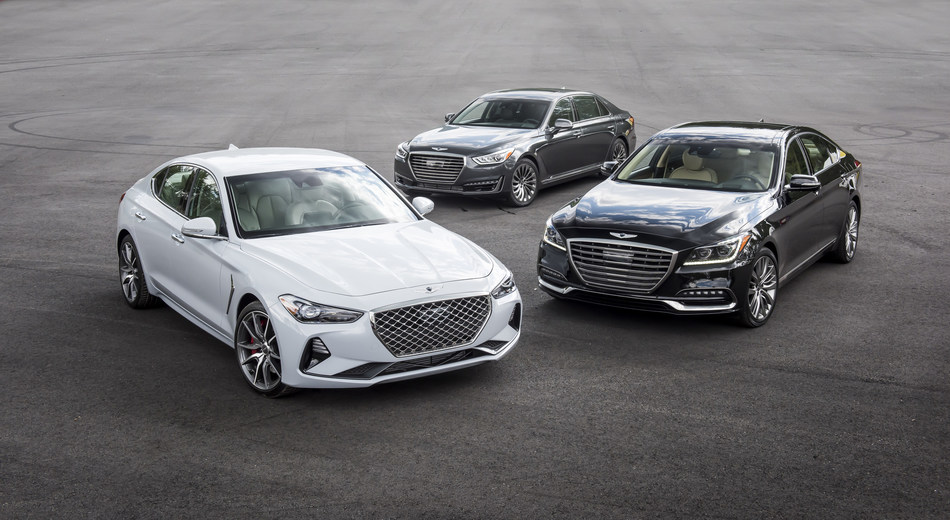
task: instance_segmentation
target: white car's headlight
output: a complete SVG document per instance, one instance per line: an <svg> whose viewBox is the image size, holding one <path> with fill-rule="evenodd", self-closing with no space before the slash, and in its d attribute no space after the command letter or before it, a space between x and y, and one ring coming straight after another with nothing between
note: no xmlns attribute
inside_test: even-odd
<svg viewBox="0 0 950 520"><path fill-rule="evenodd" d="M699 247L694 249L683 265L688 266L718 264L724 264L733 262L744 248L752 234L746 233L716 243L708 246Z"/></svg>
<svg viewBox="0 0 950 520"><path fill-rule="evenodd" d="M496 300L510 294L516 290L516 286L513 277L510 272L506 277L499 285L495 287L491 294Z"/></svg>
<svg viewBox="0 0 950 520"><path fill-rule="evenodd" d="M293 317L299 321L307 323L349 323L357 320L364 314L361 312L328 306L316 303L288 294L278 297L284 307Z"/></svg>
<svg viewBox="0 0 950 520"><path fill-rule="evenodd" d="M409 152L409 141L401 143L397 146L396 153L396 157L400 159L405 159Z"/></svg>
<svg viewBox="0 0 950 520"><path fill-rule="evenodd" d="M475 163L481 165L487 165L501 163L508 159L513 154L513 149L511 148L489 154L471 158Z"/></svg>
<svg viewBox="0 0 950 520"><path fill-rule="evenodd" d="M563 237L554 227L550 217L545 224L545 229L543 239L543 241L555 247L566 251L566 243Z"/></svg>

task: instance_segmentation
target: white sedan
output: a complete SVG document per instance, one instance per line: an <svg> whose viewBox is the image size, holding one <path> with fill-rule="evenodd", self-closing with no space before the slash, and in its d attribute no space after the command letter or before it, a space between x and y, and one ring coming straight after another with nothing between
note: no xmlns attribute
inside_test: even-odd
<svg viewBox="0 0 950 520"><path fill-rule="evenodd" d="M284 148L232 149L198 154L168 161L134 184L120 199L116 240L122 292L131 308L146 308L160 300L201 328L235 349L239 368L253 390L274 398L294 388L331 388L362 387L449 371L503 358L520 338L522 304L510 271L484 249L422 217L434 207L430 200L419 197L408 203L388 182L366 165L352 157L324 150Z"/></svg>

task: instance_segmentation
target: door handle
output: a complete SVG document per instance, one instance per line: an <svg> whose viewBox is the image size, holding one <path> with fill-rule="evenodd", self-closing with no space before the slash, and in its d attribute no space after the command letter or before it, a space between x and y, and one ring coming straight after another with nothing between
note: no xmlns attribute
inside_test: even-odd
<svg viewBox="0 0 950 520"><path fill-rule="evenodd" d="M183 236L179 234L175 233L171 234L172 239L179 243L184 243L185 241Z"/></svg>
<svg viewBox="0 0 950 520"><path fill-rule="evenodd" d="M580 130L574 130L572 133L573 136L579 137L582 133L582 131Z"/></svg>
<svg viewBox="0 0 950 520"><path fill-rule="evenodd" d="M142 221L145 221L147 217L141 212L140 211L136 211L134 214L136 218L137 218Z"/></svg>

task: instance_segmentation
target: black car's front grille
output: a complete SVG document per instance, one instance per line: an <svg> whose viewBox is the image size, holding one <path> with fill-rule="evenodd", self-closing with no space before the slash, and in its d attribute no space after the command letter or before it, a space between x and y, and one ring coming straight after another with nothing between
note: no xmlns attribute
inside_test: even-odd
<svg viewBox="0 0 950 520"><path fill-rule="evenodd" d="M373 314L373 324L374 332L386 348L396 357L408 356L451 348L468 344L474 341L485 325L491 313L491 304L490 297L486 295L431 302L379 312Z"/></svg>
<svg viewBox="0 0 950 520"><path fill-rule="evenodd" d="M444 154L418 153L410 153L409 158L409 164L412 171L417 180L424 182L431 182L445 184L452 184L456 181L464 166L465 161L464 156Z"/></svg>
<svg viewBox="0 0 950 520"><path fill-rule="evenodd" d="M649 294L665 279L672 265L675 253L662 249L658 249L647 246L608 241L586 240L569 240L569 247L571 260L577 272L585 284L639 294Z"/></svg>

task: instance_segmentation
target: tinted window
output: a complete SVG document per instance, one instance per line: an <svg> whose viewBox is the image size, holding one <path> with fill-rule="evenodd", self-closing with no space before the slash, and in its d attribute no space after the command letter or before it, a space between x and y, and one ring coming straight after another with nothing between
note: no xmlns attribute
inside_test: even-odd
<svg viewBox="0 0 950 520"><path fill-rule="evenodd" d="M606 108L606 107L603 103L599 98L595 98L597 102L598 108L602 116L609 115L610 115L610 110Z"/></svg>
<svg viewBox="0 0 950 520"><path fill-rule="evenodd" d="M543 101L531 100L503 99L489 100L478 99L453 118L452 124L504 127L509 128L537 128L547 111L549 104Z"/></svg>
<svg viewBox="0 0 950 520"><path fill-rule="evenodd" d="M838 154L837 147L819 136L812 134L807 134L799 138L807 153L808 160L813 172L818 172L838 161Z"/></svg>
<svg viewBox="0 0 950 520"><path fill-rule="evenodd" d="M555 119L566 119L569 121L575 121L571 100L568 98L563 98L556 104L553 112L548 124L550 126L554 126Z"/></svg>
<svg viewBox="0 0 950 520"><path fill-rule="evenodd" d="M593 96L574 96L574 105L577 111L577 116L579 121L600 117L602 115L596 101Z"/></svg>
<svg viewBox="0 0 950 520"><path fill-rule="evenodd" d="M195 169L191 166L183 165L174 165L166 169L159 189L157 190L156 195L170 207L183 215L187 206L188 198L194 176Z"/></svg>
<svg viewBox="0 0 950 520"><path fill-rule="evenodd" d="M805 175L809 174L806 165L805 158L798 143L798 140L794 140L789 146L788 153L786 154L785 173L785 184L789 183L792 175Z"/></svg>
<svg viewBox="0 0 950 520"><path fill-rule="evenodd" d="M204 170L199 169L195 175L194 186L186 216L190 219L201 217L210 217L216 222L218 233L221 229L221 223L223 215L219 189L214 178L211 174Z"/></svg>

